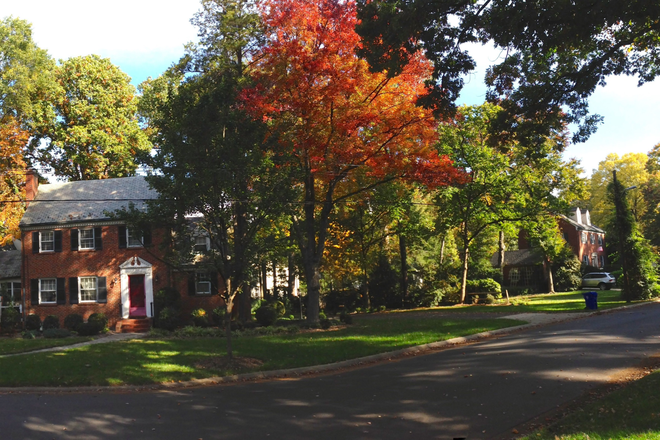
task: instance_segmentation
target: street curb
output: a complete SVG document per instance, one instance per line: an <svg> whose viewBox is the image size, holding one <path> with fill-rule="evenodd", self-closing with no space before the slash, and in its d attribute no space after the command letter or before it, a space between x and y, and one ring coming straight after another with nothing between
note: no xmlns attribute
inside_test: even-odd
<svg viewBox="0 0 660 440"><path fill-rule="evenodd" d="M167 391L216 385L226 385L249 382L279 379L289 379L318 374L326 374L352 368L364 367L370 365L387 361L393 361L413 356L435 352L446 349L495 337L507 335L523 331L555 324L632 309L660 302L659 299L647 302L587 313L582 313L576 316L545 323L531 323L489 331L452 339L420 345L383 353L323 365L249 373L227 376L206 378L180 382L143 385L58 387L0 387L0 393L12 394L29 393L70 393L146 391ZM514 319L512 316L506 319Z"/></svg>

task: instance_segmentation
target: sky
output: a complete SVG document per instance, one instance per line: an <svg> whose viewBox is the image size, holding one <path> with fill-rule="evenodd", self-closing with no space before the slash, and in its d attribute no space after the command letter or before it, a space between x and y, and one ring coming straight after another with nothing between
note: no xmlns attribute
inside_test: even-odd
<svg viewBox="0 0 660 440"><path fill-rule="evenodd" d="M184 43L196 40L196 29L189 20L199 8L199 0L115 0L111 2L95 0L0 0L0 17L15 16L32 23L33 37L38 46L46 50L56 59L96 54L109 59L129 75L136 86L150 76L155 78L184 54ZM569 146L564 157L579 159L588 176L608 154L646 153L660 141L660 79L638 88L636 79L627 77L609 78L607 87L599 88L590 99L591 111L604 117L604 121L597 132L585 143ZM477 70L466 79L466 85L457 104L481 104L485 98L484 74L487 67L497 60L499 53L487 47L477 47L471 52L477 61Z"/></svg>

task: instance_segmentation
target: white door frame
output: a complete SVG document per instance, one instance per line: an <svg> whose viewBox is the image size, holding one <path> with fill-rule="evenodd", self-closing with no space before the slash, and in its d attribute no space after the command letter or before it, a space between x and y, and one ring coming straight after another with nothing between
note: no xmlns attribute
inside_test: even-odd
<svg viewBox="0 0 660 440"><path fill-rule="evenodd" d="M145 275L145 304L147 317L152 317L153 301L154 301L153 292L153 287L152 264L141 258L136 256L130 258L120 265L120 279L121 293L122 315L122 319L128 319L130 311L129 276L134 275Z"/></svg>

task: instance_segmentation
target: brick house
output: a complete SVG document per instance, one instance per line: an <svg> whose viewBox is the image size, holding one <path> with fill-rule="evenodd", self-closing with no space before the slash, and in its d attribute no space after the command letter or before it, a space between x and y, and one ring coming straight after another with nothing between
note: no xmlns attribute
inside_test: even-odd
<svg viewBox="0 0 660 440"><path fill-rule="evenodd" d="M589 210L582 212L579 208L575 208L569 216L558 216L558 225L564 239L573 251L577 258L585 265L603 269L606 261L604 248L605 242L605 231L591 224ZM547 281L547 266L540 254L536 253L532 249L525 231L520 231L518 238L518 250L505 251L505 264L503 274L504 284L509 286L542 288ZM495 253L491 258L492 267L500 268L499 253Z"/></svg>
<svg viewBox="0 0 660 440"><path fill-rule="evenodd" d="M579 208L575 208L570 216L560 216L559 221L559 227L564 238L571 248L577 257L583 264L603 270L606 262L605 243L605 231L591 224L590 214L588 210L582 212Z"/></svg>
<svg viewBox="0 0 660 440"><path fill-rule="evenodd" d="M38 185L35 174L29 173L27 180L28 205L20 224L23 239L21 245L22 258L21 279L24 293L22 300L23 314L37 314L43 318L48 315L58 315L61 324L66 316L72 313L80 314L86 319L93 313L102 311L108 318L110 328L129 330L134 325L149 323L154 314L154 293L167 286L174 286L182 295L182 314L184 318L195 308L205 308L208 313L224 303L218 294L218 275L192 265L186 269L175 269L164 262L162 242L168 231L156 227L141 234L108 214L133 204L136 209L146 210L146 201L155 198L156 194L143 177L134 177Z"/></svg>

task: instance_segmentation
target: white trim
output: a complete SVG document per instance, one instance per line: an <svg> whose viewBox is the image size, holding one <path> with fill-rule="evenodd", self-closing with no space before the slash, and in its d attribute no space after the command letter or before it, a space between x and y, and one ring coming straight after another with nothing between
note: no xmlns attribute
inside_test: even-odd
<svg viewBox="0 0 660 440"><path fill-rule="evenodd" d="M120 265L120 279L121 293L122 315L123 320L129 318L130 299L129 296L129 275L145 275L145 304L147 317L152 317L152 305L154 300L153 289L153 271L151 263L141 258L135 256L130 258Z"/></svg>
<svg viewBox="0 0 660 440"><path fill-rule="evenodd" d="M39 279L39 294L38 298L39 300L39 304L56 304L57 302L57 278L41 278L43 279ZM55 285L55 300L53 301L42 301L42 281L46 281L46 280L50 281L54 281ZM50 292L50 290L47 291Z"/></svg>
<svg viewBox="0 0 660 440"><path fill-rule="evenodd" d="M39 232L39 253L46 253L55 252L55 239L54 230L47 230L45 231ZM52 234L52 240L43 240L42 238L42 234L44 233L48 233ZM45 243L52 243L52 249L42 249L42 244Z"/></svg>
<svg viewBox="0 0 660 440"><path fill-rule="evenodd" d="M78 277L78 302L81 303L97 303L98 301L98 277L96 276L81 276L83 277ZM82 300L82 280L83 278L88 279L94 279L95 286L94 288L95 292L94 299L92 300Z"/></svg>

